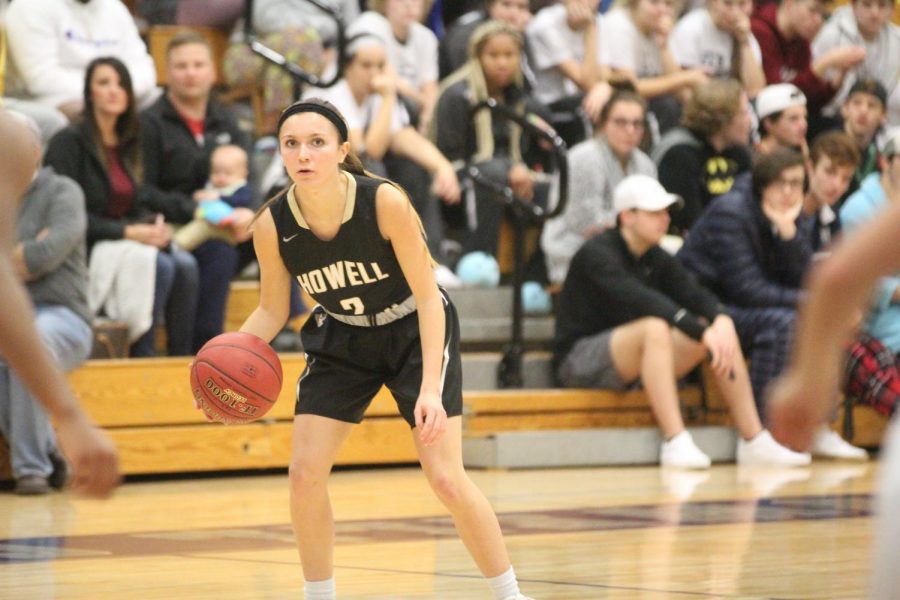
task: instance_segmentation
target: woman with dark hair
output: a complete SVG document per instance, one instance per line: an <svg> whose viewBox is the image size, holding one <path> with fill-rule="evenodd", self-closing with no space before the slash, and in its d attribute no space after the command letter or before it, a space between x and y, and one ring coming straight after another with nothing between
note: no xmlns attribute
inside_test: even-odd
<svg viewBox="0 0 900 600"><path fill-rule="evenodd" d="M523 600L496 517L488 501L464 472L461 447L462 379L457 312L446 293L437 286L421 223L409 197L390 181L369 177L351 150L350 128L333 104L317 99L307 99L288 106L277 125L280 153L293 185L265 204L257 214L253 236L261 271L260 303L240 328L269 342L288 319L290 281L297 279L319 304L300 332L308 364L298 383L289 474L291 515L305 580L305 598L323 600L336 598L333 560L334 522L326 481L339 450L383 384L390 390L411 430L423 470L434 492L450 511L461 538L498 600Z"/></svg>
<svg viewBox="0 0 900 600"><path fill-rule="evenodd" d="M639 147L645 132L646 102L634 91L616 91L601 111L594 137L571 148L568 154L569 199L564 212L545 224L541 240L546 260L549 279L554 283L562 283L565 279L571 259L586 240L616 225L616 212L613 205L613 191L626 176L640 174L656 178L657 173L655 164Z"/></svg>
<svg viewBox="0 0 900 600"><path fill-rule="evenodd" d="M114 57L100 57L90 63L85 75L83 120L58 133L49 143L44 162L76 181L84 191L88 220L87 236L91 280L91 308L128 322L132 356L150 356L154 355L156 328L164 321L167 326L168 355L190 355L198 288L198 267L191 254L171 246L171 229L161 216L142 208L143 174L140 128L130 76L124 64ZM144 301L145 291L130 285L149 273L150 277L141 281L154 287L152 307Z"/></svg>

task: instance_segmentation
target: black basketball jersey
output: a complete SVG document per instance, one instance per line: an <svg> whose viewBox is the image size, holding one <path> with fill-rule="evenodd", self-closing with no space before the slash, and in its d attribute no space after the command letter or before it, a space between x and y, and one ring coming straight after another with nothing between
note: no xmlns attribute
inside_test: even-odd
<svg viewBox="0 0 900 600"><path fill-rule="evenodd" d="M378 226L376 212L376 190L384 181L345 172L348 178L347 197L341 226L333 240L323 241L311 232L294 198L293 187L271 205L270 209L276 226L281 257L288 270L298 281L301 287L329 312L344 315L373 315L410 297L411 291L399 265L391 243L383 238Z"/></svg>

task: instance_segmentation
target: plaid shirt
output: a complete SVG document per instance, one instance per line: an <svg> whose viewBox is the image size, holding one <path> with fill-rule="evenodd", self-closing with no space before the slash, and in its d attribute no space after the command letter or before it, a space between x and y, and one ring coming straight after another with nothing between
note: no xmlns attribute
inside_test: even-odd
<svg viewBox="0 0 900 600"><path fill-rule="evenodd" d="M854 399L857 403L870 406L882 415L890 416L894 413L900 394L900 357L896 356L877 339L863 332L850 346L845 366L845 381L843 392Z"/></svg>

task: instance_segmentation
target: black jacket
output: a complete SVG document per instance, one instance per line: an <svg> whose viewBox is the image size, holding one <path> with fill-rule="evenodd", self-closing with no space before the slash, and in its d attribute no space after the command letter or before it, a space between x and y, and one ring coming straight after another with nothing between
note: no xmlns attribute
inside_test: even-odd
<svg viewBox="0 0 900 600"><path fill-rule="evenodd" d="M573 258L558 301L554 347L554 359L558 364L580 338L600 333L641 318L653 316L661 318L694 339L700 340L707 325L700 317L709 322L726 310L711 292L699 285L693 275L685 269L677 259L658 246L652 248L640 257L634 257L618 229L611 229L586 241Z"/></svg>
<svg viewBox="0 0 900 600"><path fill-rule="evenodd" d="M50 141L44 157L44 163L54 168L57 173L68 176L77 182L84 193L86 210L88 218L87 235L88 247L92 246L96 241L111 239L123 239L125 226L137 222L149 222L153 217L153 213L144 206L141 199L145 192L140 185L135 185L135 194L131 208L122 218L113 218L105 215L112 194L110 179L104 163L99 156L99 151L85 123L78 123L70 126L56 134ZM133 174L128 174L134 182Z"/></svg>
<svg viewBox="0 0 900 600"><path fill-rule="evenodd" d="M217 146L228 144L239 145L249 152L249 137L239 127L236 120L227 108L214 101L209 102L205 119L204 139L202 146L198 144L168 97L164 94L141 114L142 135L144 158L144 182L149 191L143 198L148 208L163 213L167 221L175 223L185 223L192 220L196 204L192 197L193 192L204 187L209 176L209 159L212 152Z"/></svg>

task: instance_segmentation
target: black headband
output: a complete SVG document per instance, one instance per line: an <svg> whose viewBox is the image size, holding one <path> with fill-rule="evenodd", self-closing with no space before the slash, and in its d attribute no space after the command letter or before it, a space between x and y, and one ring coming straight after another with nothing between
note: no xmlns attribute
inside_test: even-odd
<svg viewBox="0 0 900 600"><path fill-rule="evenodd" d="M317 102L299 101L292 104L283 111L280 116L278 121L277 128L279 132L283 124L289 117L299 113L310 112L314 112L321 115L330 121L337 128L342 143L348 141L348 129L346 124L340 114L335 110Z"/></svg>

